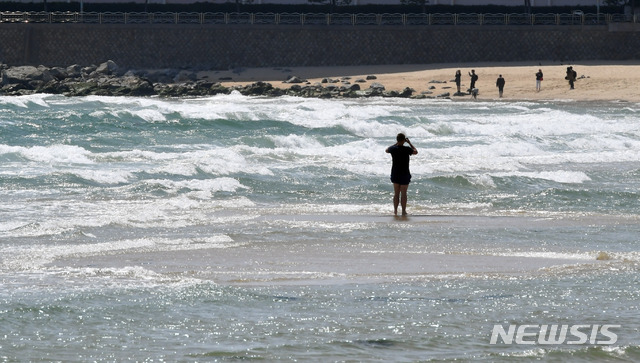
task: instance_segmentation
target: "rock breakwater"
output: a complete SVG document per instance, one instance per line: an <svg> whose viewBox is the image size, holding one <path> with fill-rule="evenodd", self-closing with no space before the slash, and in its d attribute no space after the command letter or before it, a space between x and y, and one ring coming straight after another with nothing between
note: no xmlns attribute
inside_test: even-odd
<svg viewBox="0 0 640 363"><path fill-rule="evenodd" d="M2 75L0 95L24 95L37 93L60 94L71 97L92 95L115 96L141 96L186 97L206 96L238 92L242 95L276 97L287 95L292 96L322 98L394 97L413 98L449 98L448 93L435 96L423 93L417 94L412 88L406 87L401 90L386 90L383 84L376 82L371 83L368 88L360 87L364 80L358 80L354 84L329 80L312 84L298 77L285 80L286 87L278 88L269 83L259 81L248 85L226 87L220 82L198 79L196 71L170 69L156 70L122 70L113 60L97 65L88 66L72 65L67 67L25 66L10 67L6 65L0 65ZM367 80L375 80L375 76L371 75Z"/></svg>

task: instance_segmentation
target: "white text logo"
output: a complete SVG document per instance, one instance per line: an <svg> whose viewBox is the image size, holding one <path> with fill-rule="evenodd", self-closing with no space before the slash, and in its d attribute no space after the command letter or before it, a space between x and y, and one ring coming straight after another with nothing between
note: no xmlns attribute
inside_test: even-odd
<svg viewBox="0 0 640 363"><path fill-rule="evenodd" d="M556 324L550 325L545 324L541 325L518 325L514 324L508 325L508 329L498 324L493 327L490 344L497 344L499 337L503 344L534 344L547 345L570 344L612 345L617 342L617 334L610 330L622 327L619 325L613 325L607 324L603 325L593 324L587 325L583 324L567 325L560 325Z"/></svg>

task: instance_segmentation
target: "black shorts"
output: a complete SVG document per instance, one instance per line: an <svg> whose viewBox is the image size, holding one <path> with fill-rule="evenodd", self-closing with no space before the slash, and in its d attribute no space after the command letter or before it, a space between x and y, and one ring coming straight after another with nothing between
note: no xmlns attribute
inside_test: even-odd
<svg viewBox="0 0 640 363"><path fill-rule="evenodd" d="M410 183L411 179L411 175L410 174L407 174L403 175L391 175L391 182L395 184L406 185L407 185Z"/></svg>

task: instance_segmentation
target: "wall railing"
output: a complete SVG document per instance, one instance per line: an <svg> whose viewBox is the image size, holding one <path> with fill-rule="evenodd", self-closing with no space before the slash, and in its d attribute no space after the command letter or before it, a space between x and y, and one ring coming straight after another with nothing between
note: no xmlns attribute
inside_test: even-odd
<svg viewBox="0 0 640 363"><path fill-rule="evenodd" d="M604 25L611 23L629 22L638 23L637 17L620 14L535 14L513 13L486 14L472 13L415 13L411 14L393 13L360 13L356 14L338 13L289 13L207 12L203 13L191 12L0 12L0 23L52 23L113 24L216 24L227 25L236 24L259 25L293 25L396 26L477 25Z"/></svg>

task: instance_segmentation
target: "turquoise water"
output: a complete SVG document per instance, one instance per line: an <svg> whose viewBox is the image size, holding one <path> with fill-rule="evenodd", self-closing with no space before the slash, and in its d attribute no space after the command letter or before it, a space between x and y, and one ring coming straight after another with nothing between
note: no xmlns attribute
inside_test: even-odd
<svg viewBox="0 0 640 363"><path fill-rule="evenodd" d="M454 102L445 100L252 98L236 95L186 99L33 96L0 98L0 361L235 361L240 360L297 361L534 361L636 361L640 359L638 304L640 213L640 105L631 103L527 102ZM615 344L489 344L495 324L617 325ZM411 161L408 218L392 218L389 147L399 131L407 134L420 152Z"/></svg>

